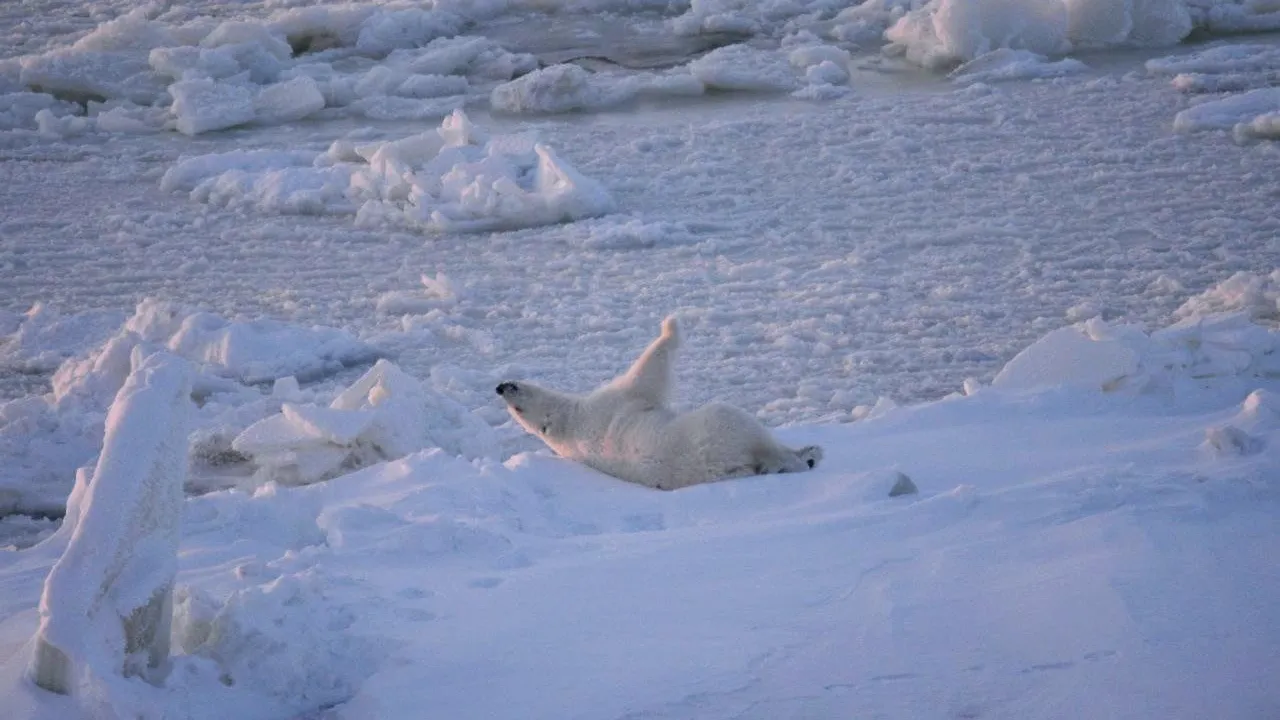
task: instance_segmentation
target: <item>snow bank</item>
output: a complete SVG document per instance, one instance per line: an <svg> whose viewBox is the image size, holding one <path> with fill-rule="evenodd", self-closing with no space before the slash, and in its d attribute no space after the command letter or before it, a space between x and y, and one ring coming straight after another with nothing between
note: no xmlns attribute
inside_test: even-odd
<svg viewBox="0 0 1280 720"><path fill-rule="evenodd" d="M1135 393L1169 391L1187 396L1206 384L1246 386L1280 374L1280 334L1256 321L1273 321L1280 316L1276 303L1280 295L1280 275L1258 276L1242 272L1186 302L1175 314L1181 319L1173 325L1148 333L1134 326L1109 324L1097 318L1052 332L1014 357L993 380L993 386L1019 391L1050 386L1067 385L1111 392L1120 391Z"/></svg>
<svg viewBox="0 0 1280 720"><path fill-rule="evenodd" d="M272 212L354 214L359 225L390 223L436 231L463 231L526 227L574 220L610 213L616 208L612 197L600 184L578 172L549 148L528 136L501 136L490 139L458 109L437 130L393 141L358 144L340 139L321 155L240 151L185 159L166 171L160 187L170 191L188 190L193 200L232 207L251 207Z"/></svg>
<svg viewBox="0 0 1280 720"><path fill-rule="evenodd" d="M284 403L281 413L267 418L245 429L234 441L231 447L255 461L261 478L291 484L306 484L326 479L378 462L396 459L425 448L440 447L450 454L473 458L497 456L497 442L492 430L485 422L450 399L427 391L420 383L386 360L380 360L370 371L336 397L328 407Z"/></svg>
<svg viewBox="0 0 1280 720"><path fill-rule="evenodd" d="M925 5L902 16L885 32L885 38L910 61L928 68L941 69L971 60L997 49L1025 50L1042 55L1058 55L1077 48L1094 48L1118 46L1163 46L1179 43L1192 30L1192 19L1183 0L1137 0L1129 3L1116 0L932 0Z"/></svg>
<svg viewBox="0 0 1280 720"><path fill-rule="evenodd" d="M169 650L173 584L176 570L187 456L187 419L191 405L189 370L185 362L163 352L147 356L137 347L132 354L133 368L107 414L104 445L93 474L80 473L71 498L64 532L71 535L65 551L48 575L40 605L41 620L31 666L32 680L49 691L79 696L87 707L112 705L112 697L121 678L135 675L154 680L162 679Z"/></svg>

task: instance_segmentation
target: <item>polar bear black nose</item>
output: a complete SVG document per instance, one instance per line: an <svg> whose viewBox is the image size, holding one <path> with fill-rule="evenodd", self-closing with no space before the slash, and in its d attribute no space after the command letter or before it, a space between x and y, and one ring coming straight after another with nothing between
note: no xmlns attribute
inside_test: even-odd
<svg viewBox="0 0 1280 720"><path fill-rule="evenodd" d="M498 395L504 395L507 393L516 391L517 387L515 383L507 382L503 382L497 386L496 391Z"/></svg>

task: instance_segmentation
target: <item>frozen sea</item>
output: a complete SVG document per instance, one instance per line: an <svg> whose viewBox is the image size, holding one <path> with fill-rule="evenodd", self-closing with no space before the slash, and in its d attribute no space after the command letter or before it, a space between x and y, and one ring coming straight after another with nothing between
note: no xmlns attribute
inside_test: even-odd
<svg viewBox="0 0 1280 720"><path fill-rule="evenodd" d="M0 677L17 717L146 717L391 718L428 705L437 718L1275 717L1276 569L1280 225L1280 15L1265 3L1097 0L793 2L502 1L381 4L39 2L0 9L0 511ZM157 687L103 673L102 654L86 651L79 695L51 700L22 678L46 573L73 540L72 522L56 531L79 467L93 467L125 418L108 413L127 376L157 347L185 358L195 376L172 673ZM746 409L792 444L823 443L828 458L812 475L746 479L664 494L629 486L552 456L508 418L492 389L512 377L582 394L622 372L673 312L683 321L678 406L724 401ZM295 408L331 405L377 432L420 429L399 451L305 436ZM376 375L397 409L342 405L343 389ZM884 500L899 472L920 485L914 499ZM294 434L264 442L260 422Z"/></svg>

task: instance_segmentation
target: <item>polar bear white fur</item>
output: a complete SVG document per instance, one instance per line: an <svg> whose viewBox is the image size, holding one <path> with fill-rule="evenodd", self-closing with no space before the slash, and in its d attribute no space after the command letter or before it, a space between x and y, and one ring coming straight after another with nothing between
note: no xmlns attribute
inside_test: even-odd
<svg viewBox="0 0 1280 720"><path fill-rule="evenodd" d="M653 341L627 372L585 396L562 393L522 381L502 382L496 389L516 421L560 455L619 478L653 488L669 490L722 479L772 473L796 472L815 467L824 454L817 445L794 450L779 443L765 427L744 411L722 403L714 403L679 415L668 406L673 389L674 354L682 339L675 316L664 319L661 336Z"/></svg>

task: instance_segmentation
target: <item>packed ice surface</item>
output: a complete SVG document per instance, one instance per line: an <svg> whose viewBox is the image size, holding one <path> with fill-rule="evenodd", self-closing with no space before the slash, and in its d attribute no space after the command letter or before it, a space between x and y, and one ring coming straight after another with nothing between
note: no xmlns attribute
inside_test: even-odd
<svg viewBox="0 0 1280 720"><path fill-rule="evenodd" d="M437 129L392 141L364 143L338 139L323 153L240 151L185 158L167 171L161 180L162 190L188 191L191 199L221 206L294 214L353 214L359 226L392 225L438 231L475 231L543 225L603 215L617 208L613 198L601 184L582 174L529 134L489 137L457 109Z"/></svg>

